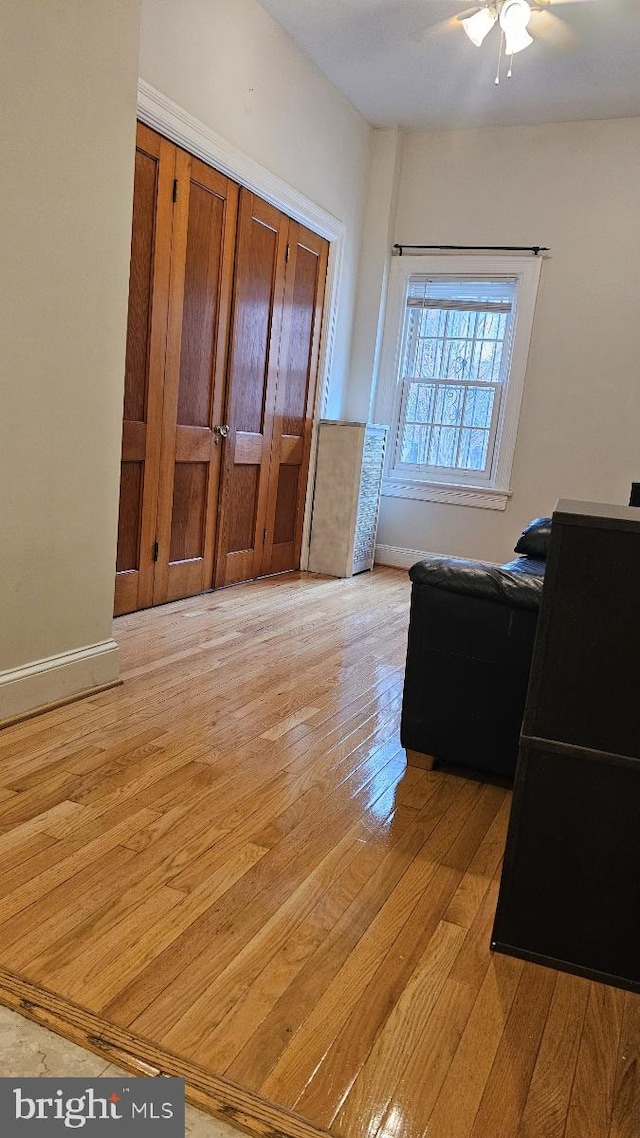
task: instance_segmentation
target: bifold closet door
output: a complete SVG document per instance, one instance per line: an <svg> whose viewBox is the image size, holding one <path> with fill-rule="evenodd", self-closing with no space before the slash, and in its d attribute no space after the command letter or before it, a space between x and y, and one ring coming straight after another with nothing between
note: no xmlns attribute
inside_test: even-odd
<svg viewBox="0 0 640 1138"><path fill-rule="evenodd" d="M328 247L327 243L256 196L140 124L137 141L115 607L116 615L198 593L207 589L299 567Z"/></svg>
<svg viewBox="0 0 640 1138"><path fill-rule="evenodd" d="M270 457L276 394L277 360L282 321L288 218L244 188L240 195L240 202L227 388L227 423L230 432L226 441L219 515L220 531L215 583L220 586L257 577L262 573Z"/></svg>
<svg viewBox="0 0 640 1138"><path fill-rule="evenodd" d="M278 366L265 526L266 531L261 574L271 574L299 568L318 369L321 326L328 257L328 242L291 220L288 229L288 254L286 266L283 317Z"/></svg>
<svg viewBox="0 0 640 1138"><path fill-rule="evenodd" d="M139 124L136 152L125 381L121 476L115 595L115 615L148 606L152 603L155 565L154 559L164 376L172 233L175 147L147 128Z"/></svg>
<svg viewBox="0 0 640 1138"><path fill-rule="evenodd" d="M225 376L233 269L238 191L236 184L178 148L176 157L174 221L157 520L157 560L152 603L186 597L212 587L222 444Z"/></svg>

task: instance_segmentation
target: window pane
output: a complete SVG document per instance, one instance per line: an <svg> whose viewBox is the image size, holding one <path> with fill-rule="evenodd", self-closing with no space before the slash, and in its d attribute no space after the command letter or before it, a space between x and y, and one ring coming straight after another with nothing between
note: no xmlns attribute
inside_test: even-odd
<svg viewBox="0 0 640 1138"><path fill-rule="evenodd" d="M448 330L448 334L453 337L460 338L469 338L473 333L472 325L474 320L474 313L465 311L455 311L450 313L450 321Z"/></svg>
<svg viewBox="0 0 640 1138"><path fill-rule="evenodd" d="M469 457L471 437L471 432L466 429L462 429L460 433L460 438L457 467L461 469L470 469Z"/></svg>
<svg viewBox="0 0 640 1138"><path fill-rule="evenodd" d="M441 373L442 378L467 378L469 367L469 341L455 340L446 340L443 354L443 365Z"/></svg>
<svg viewBox="0 0 640 1138"><path fill-rule="evenodd" d="M487 464L487 456L489 440L490 435L488 431L475 429L471 431L471 440L468 467L471 469L481 471L485 469Z"/></svg>
<svg viewBox="0 0 640 1138"><path fill-rule="evenodd" d="M405 463L422 464L426 462L429 428L416 424L411 424L404 427L401 446L401 461Z"/></svg>
<svg viewBox="0 0 640 1138"><path fill-rule="evenodd" d="M405 412L405 419L413 421L416 419L417 399L418 395L419 385L410 382L409 387Z"/></svg>
<svg viewBox="0 0 640 1138"><path fill-rule="evenodd" d="M494 373L494 364L497 348L496 343L491 341L477 341L473 350L473 377L480 380L489 382L492 381Z"/></svg>
<svg viewBox="0 0 640 1138"><path fill-rule="evenodd" d="M417 341L415 363L409 366L405 374L419 376L425 378L432 378L438 376L441 364L442 346L442 340L430 339L425 339Z"/></svg>
<svg viewBox="0 0 640 1138"><path fill-rule="evenodd" d="M475 426L490 427L495 393L493 388L481 387L467 387L463 419L464 426Z"/></svg>
<svg viewBox="0 0 640 1138"><path fill-rule="evenodd" d="M435 426L432 432L428 455L429 464L452 468L455 464L459 431L455 428L440 426Z"/></svg>
<svg viewBox="0 0 640 1138"><path fill-rule="evenodd" d="M441 337L444 333L444 329L446 317L446 312L442 310L426 308L422 310L422 315L420 331L420 335L424 337Z"/></svg>
<svg viewBox="0 0 640 1138"><path fill-rule="evenodd" d="M433 403L435 391L435 385L415 382L410 382L405 413L405 420L423 423L430 423L433 418Z"/></svg>
<svg viewBox="0 0 640 1138"><path fill-rule="evenodd" d="M462 409L465 389L461 386L440 385L437 392L435 421L442 424L448 424L459 425L462 420Z"/></svg>
<svg viewBox="0 0 640 1138"><path fill-rule="evenodd" d="M484 472L491 461L499 386L502 381L503 349L511 328L510 314L515 296L515 281L511 279L471 280L448 278L432 279L417 277L410 281L404 339L402 380L407 381L402 420L398 433L398 461L419 466Z"/></svg>

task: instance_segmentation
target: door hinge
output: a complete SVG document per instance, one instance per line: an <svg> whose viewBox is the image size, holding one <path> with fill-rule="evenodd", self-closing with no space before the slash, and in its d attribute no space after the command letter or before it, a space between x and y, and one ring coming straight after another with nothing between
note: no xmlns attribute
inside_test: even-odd
<svg viewBox="0 0 640 1138"><path fill-rule="evenodd" d="M178 180L174 178L173 185L173 193L172 197L173 203L176 203L178 198Z"/></svg>
<svg viewBox="0 0 640 1138"><path fill-rule="evenodd" d="M156 562L158 561L159 553L159 544L157 541L154 543L153 554L153 561Z"/></svg>
<svg viewBox="0 0 640 1138"><path fill-rule="evenodd" d="M285 263L288 263L290 258L290 254L291 248L290 244L288 243L286 247Z"/></svg>

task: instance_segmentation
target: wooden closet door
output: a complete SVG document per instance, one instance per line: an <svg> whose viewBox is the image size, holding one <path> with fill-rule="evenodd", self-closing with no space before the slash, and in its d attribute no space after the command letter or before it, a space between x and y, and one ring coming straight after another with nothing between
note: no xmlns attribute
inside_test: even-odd
<svg viewBox="0 0 640 1138"><path fill-rule="evenodd" d="M154 572L154 552L157 502L172 228L175 148L143 125L139 125L137 135L126 357L120 498L115 595L115 615L148 606L152 603Z"/></svg>
<svg viewBox="0 0 640 1138"><path fill-rule="evenodd" d="M220 506L220 535L215 581L218 586L255 578L262 570L269 471L277 372L277 357L281 329L288 218L243 188L240 203L227 398L227 421L230 431L225 445L224 468Z"/></svg>
<svg viewBox="0 0 640 1138"><path fill-rule="evenodd" d="M289 227L282 334L279 355L275 413L274 417L265 526L266 536L261 573L271 574L299 568L316 390L323 305L329 245L326 241L292 220Z"/></svg>
<svg viewBox="0 0 640 1138"><path fill-rule="evenodd" d="M212 587L222 436L216 428L223 426L224 388L237 210L238 187L225 177L178 148L176 159L176 190L162 436L157 531L158 551L153 598L154 604L191 595Z"/></svg>

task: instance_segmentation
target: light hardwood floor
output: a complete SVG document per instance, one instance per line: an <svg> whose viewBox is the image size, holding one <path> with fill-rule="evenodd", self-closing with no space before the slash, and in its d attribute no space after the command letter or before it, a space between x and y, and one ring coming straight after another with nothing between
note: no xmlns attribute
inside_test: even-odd
<svg viewBox="0 0 640 1138"><path fill-rule="evenodd" d="M406 572L378 570L351 580L330 580L297 574L223 591L117 620L116 633L123 655L123 686L7 729L0 738L0 1001L131 1069L185 1075L191 1100L257 1135L314 1138L327 1133L346 1138L636 1138L640 1131L640 999L620 991L488 952L509 804L504 786L453 771L407 769L397 735L410 593Z"/></svg>

